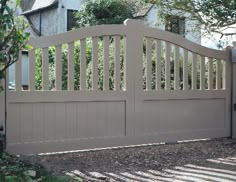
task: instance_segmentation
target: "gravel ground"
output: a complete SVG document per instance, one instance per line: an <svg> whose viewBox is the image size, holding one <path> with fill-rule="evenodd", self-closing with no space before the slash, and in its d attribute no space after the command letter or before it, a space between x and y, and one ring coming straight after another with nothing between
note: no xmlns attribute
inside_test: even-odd
<svg viewBox="0 0 236 182"><path fill-rule="evenodd" d="M58 175L66 174L78 179L80 178L84 181L182 181L186 182L193 181L224 181L229 182L236 181L236 140L229 139L223 138L225 139L217 139L206 141L201 141L172 144L165 144L144 146L130 147L89 151L62 154L33 156L26 158L32 162L38 162L55 174Z"/></svg>

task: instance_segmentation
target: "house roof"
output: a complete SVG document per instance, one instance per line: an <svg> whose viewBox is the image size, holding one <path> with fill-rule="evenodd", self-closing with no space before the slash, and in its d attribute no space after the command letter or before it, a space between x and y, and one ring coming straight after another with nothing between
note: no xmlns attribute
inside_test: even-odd
<svg viewBox="0 0 236 182"><path fill-rule="evenodd" d="M152 8L154 5L152 4L148 4L144 6L139 8L138 10L134 15L135 18L138 18L145 17Z"/></svg>
<svg viewBox="0 0 236 182"><path fill-rule="evenodd" d="M31 5L32 6L27 8L28 10L22 13L24 15L31 14L38 11L48 8L49 8L57 4L58 2L58 0L35 0L33 4Z"/></svg>

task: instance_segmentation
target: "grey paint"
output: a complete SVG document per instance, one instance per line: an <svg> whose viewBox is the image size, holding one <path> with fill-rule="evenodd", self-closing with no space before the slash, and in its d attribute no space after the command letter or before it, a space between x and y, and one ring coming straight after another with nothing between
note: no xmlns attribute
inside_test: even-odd
<svg viewBox="0 0 236 182"><path fill-rule="evenodd" d="M50 10L39 12L29 16L29 18L33 24L33 25L40 33L40 25L41 27L41 35L45 36L57 34L57 23L54 22L57 22L57 9L52 9ZM40 12L41 14L41 26L40 23Z"/></svg>
<svg viewBox="0 0 236 182"><path fill-rule="evenodd" d="M42 30L42 35L53 35L57 34L57 24L53 22L57 22L58 18L57 13L57 9L52 9L47 11L46 11L42 13L42 26L41 24Z"/></svg>

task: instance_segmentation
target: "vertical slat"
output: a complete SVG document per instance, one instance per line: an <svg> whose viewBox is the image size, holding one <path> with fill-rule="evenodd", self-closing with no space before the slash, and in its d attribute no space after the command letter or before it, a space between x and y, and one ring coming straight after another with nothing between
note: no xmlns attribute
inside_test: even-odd
<svg viewBox="0 0 236 182"><path fill-rule="evenodd" d="M185 48L184 50L184 54L183 69L183 90L188 90L188 52Z"/></svg>
<svg viewBox="0 0 236 182"><path fill-rule="evenodd" d="M200 67L200 90L204 90L205 88L205 57L203 56L201 56Z"/></svg>
<svg viewBox="0 0 236 182"><path fill-rule="evenodd" d="M121 78L120 73L120 36L115 36L114 39L115 37L114 41L115 39L115 88L113 89L117 90L120 90L120 79L121 81L120 76Z"/></svg>
<svg viewBox="0 0 236 182"><path fill-rule="evenodd" d="M42 59L42 90L48 90L49 82L49 57L48 48L43 48L42 51L43 54Z"/></svg>
<svg viewBox="0 0 236 182"><path fill-rule="evenodd" d="M68 139L72 139L78 137L76 136L77 132L77 124L78 120L77 119L77 104L76 102L72 103L68 102L67 104L66 102L66 138Z"/></svg>
<svg viewBox="0 0 236 182"><path fill-rule="evenodd" d="M161 42L160 40L156 40L156 90L161 89Z"/></svg>
<svg viewBox="0 0 236 182"><path fill-rule="evenodd" d="M123 116L125 115L124 109L123 108L125 107L124 103L120 102L112 103L113 102L109 102L105 105L107 105L107 110L106 114L108 119L109 119L110 125L108 129L109 134L114 137L115 136L119 136L121 137L125 135L125 129L122 123L125 123L125 120ZM103 129L103 133L105 133L105 130L107 129ZM114 112L115 111L117 112Z"/></svg>
<svg viewBox="0 0 236 182"><path fill-rule="evenodd" d="M68 66L68 90L73 91L74 89L74 42L68 44L69 50Z"/></svg>
<svg viewBox="0 0 236 182"><path fill-rule="evenodd" d="M97 90L98 86L98 37L93 37L92 40L92 90Z"/></svg>
<svg viewBox="0 0 236 182"><path fill-rule="evenodd" d="M56 122L56 113L55 106L56 108L56 103L48 103L44 104L44 123L43 140L46 141L55 140L55 136L56 126L55 128Z"/></svg>
<svg viewBox="0 0 236 182"><path fill-rule="evenodd" d="M170 90L170 43L168 42L166 42L166 51L165 49L166 53L165 68L165 90Z"/></svg>
<svg viewBox="0 0 236 182"><path fill-rule="evenodd" d="M103 90L109 90L109 36L104 36L103 41L103 63L104 67L103 70L104 68L103 79Z"/></svg>
<svg viewBox="0 0 236 182"><path fill-rule="evenodd" d="M150 90L152 89L151 86L151 77L152 73L151 75L152 71L152 42L150 38L146 38L146 90Z"/></svg>
<svg viewBox="0 0 236 182"><path fill-rule="evenodd" d="M175 90L179 90L179 48L176 44L175 46L175 52L174 67L174 88Z"/></svg>
<svg viewBox="0 0 236 182"><path fill-rule="evenodd" d="M10 111L15 114L8 114L7 117L7 135L7 142L8 144L13 143L20 143L21 135L20 131L21 127L21 123L20 108L20 104L12 104L10 107Z"/></svg>
<svg viewBox="0 0 236 182"><path fill-rule="evenodd" d="M125 63L126 65L125 60L125 36L121 36L120 38L121 40L120 53L122 58L120 62L121 66L120 64L120 67L123 68L123 73L121 75L121 90L125 90Z"/></svg>
<svg viewBox="0 0 236 182"><path fill-rule="evenodd" d="M221 61L223 62L222 65L223 65L222 72L222 77L223 77L222 81L223 83L222 82L223 89L226 89L226 81L227 83L226 78L227 74L226 69L226 65L227 65L225 60Z"/></svg>
<svg viewBox="0 0 236 182"><path fill-rule="evenodd" d="M55 114L56 112L55 117L55 136L56 140L64 140L66 136L66 123L67 125L66 120L67 122L66 117L66 107L65 103L59 103L55 104Z"/></svg>
<svg viewBox="0 0 236 182"><path fill-rule="evenodd" d="M124 79L123 77L124 81L124 90L128 89L127 88L127 39L128 38L124 37L124 47L123 45L124 49Z"/></svg>
<svg viewBox="0 0 236 182"><path fill-rule="evenodd" d="M80 90L86 90L86 39L81 39L80 42Z"/></svg>
<svg viewBox="0 0 236 182"><path fill-rule="evenodd" d="M20 50L18 60L15 64L15 90L18 91L22 90L22 53Z"/></svg>
<svg viewBox="0 0 236 182"><path fill-rule="evenodd" d="M108 119L108 111L109 107L106 105L109 103L105 102L100 102L97 106L96 120L97 122L97 137L104 137L108 136L107 133L109 132L107 126L109 125L106 123L113 121L111 120L108 121L109 117Z"/></svg>
<svg viewBox="0 0 236 182"><path fill-rule="evenodd" d="M208 58L208 89L211 90L213 89L213 59L212 58Z"/></svg>
<svg viewBox="0 0 236 182"><path fill-rule="evenodd" d="M197 86L196 79L197 73L196 75L197 72L196 67L197 63L196 65L197 61L197 55L194 53L192 53L192 90L196 90Z"/></svg>
<svg viewBox="0 0 236 182"><path fill-rule="evenodd" d="M96 132L97 134L96 129L97 125L96 120L97 122L97 102L88 102L87 106L87 110L89 113L87 116L87 120L88 132L87 131L88 135L89 136L92 138L95 138L96 136Z"/></svg>
<svg viewBox="0 0 236 182"><path fill-rule="evenodd" d="M77 131L77 135L76 133L77 137L75 138L87 138L89 137L88 128L89 127L88 122L89 122L88 120L88 116L92 113L89 113L89 111L88 106L89 102L78 102L76 107L76 111L77 129L76 127Z"/></svg>
<svg viewBox="0 0 236 182"><path fill-rule="evenodd" d="M33 138L33 104L29 104L30 103L26 104L20 104L20 130L21 142L32 142Z"/></svg>
<svg viewBox="0 0 236 182"><path fill-rule="evenodd" d="M217 90L221 89L221 60L217 60L216 63L216 88Z"/></svg>
<svg viewBox="0 0 236 182"><path fill-rule="evenodd" d="M35 89L35 49L31 50L29 52L29 73L28 71L29 75L29 90L34 91Z"/></svg>
<svg viewBox="0 0 236 182"><path fill-rule="evenodd" d="M44 103L34 103L33 105L33 109L32 113L33 117L33 141L43 141L43 135L44 131L43 133L44 125Z"/></svg>
<svg viewBox="0 0 236 182"><path fill-rule="evenodd" d="M56 47L56 83L55 81L56 85L55 83L56 90L61 90L62 88L62 55L61 51L62 49L61 45L57 46Z"/></svg>

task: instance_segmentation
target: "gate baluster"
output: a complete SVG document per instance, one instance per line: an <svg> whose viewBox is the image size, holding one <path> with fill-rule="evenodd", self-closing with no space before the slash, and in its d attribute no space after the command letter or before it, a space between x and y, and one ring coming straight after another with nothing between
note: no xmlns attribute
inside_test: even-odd
<svg viewBox="0 0 236 182"><path fill-rule="evenodd" d="M92 90L97 90L98 88L98 37L93 37L92 40Z"/></svg>
<svg viewBox="0 0 236 182"><path fill-rule="evenodd" d="M212 90L213 88L213 59L212 58L208 58L208 90Z"/></svg>
<svg viewBox="0 0 236 182"><path fill-rule="evenodd" d="M201 56L200 67L200 90L205 90L205 57L203 56Z"/></svg>
<svg viewBox="0 0 236 182"><path fill-rule="evenodd" d="M146 38L146 90L150 90L152 89L151 84L152 68L152 42L150 38Z"/></svg>
<svg viewBox="0 0 236 182"><path fill-rule="evenodd" d="M174 63L174 90L179 90L179 46L175 45L175 52L174 56L175 54Z"/></svg>
<svg viewBox="0 0 236 182"><path fill-rule="evenodd" d="M109 36L104 36L103 39L103 66L104 64L103 68L104 72L103 70L103 90L109 90Z"/></svg>
<svg viewBox="0 0 236 182"><path fill-rule="evenodd" d="M56 62L55 60L56 67L56 80L55 82L56 90L62 90L62 51L61 53L62 49L62 47L63 46L60 45L56 46Z"/></svg>
<svg viewBox="0 0 236 182"><path fill-rule="evenodd" d="M74 89L74 42L70 43L68 45L69 50L68 61L68 89L69 91L73 91Z"/></svg>
<svg viewBox="0 0 236 182"><path fill-rule="evenodd" d="M86 90L86 39L81 39L80 42L80 90Z"/></svg>
<svg viewBox="0 0 236 182"><path fill-rule="evenodd" d="M28 75L29 79L29 89L30 91L34 91L35 89L35 49L33 49L29 51L29 71Z"/></svg>
<svg viewBox="0 0 236 182"><path fill-rule="evenodd" d="M183 90L188 90L189 86L188 88L188 50L184 49L184 53L183 68Z"/></svg>
<svg viewBox="0 0 236 182"><path fill-rule="evenodd" d="M43 53L42 58L42 90L48 90L49 82L49 58L48 47L42 49L42 55Z"/></svg>
<svg viewBox="0 0 236 182"><path fill-rule="evenodd" d="M120 37L121 36L118 35L114 36L115 44L115 77L114 90L120 90Z"/></svg>
<svg viewBox="0 0 236 182"><path fill-rule="evenodd" d="M161 88L161 41L157 39L156 42L156 90L162 89Z"/></svg>
<svg viewBox="0 0 236 182"><path fill-rule="evenodd" d="M170 43L168 42L166 42L166 48L165 52L166 50L165 65L165 90L170 90Z"/></svg>
<svg viewBox="0 0 236 182"><path fill-rule="evenodd" d="M220 90L221 88L221 60L216 60L216 90Z"/></svg>
<svg viewBox="0 0 236 182"><path fill-rule="evenodd" d="M18 60L15 64L15 90L18 91L22 91L22 52L20 49L19 54Z"/></svg>
<svg viewBox="0 0 236 182"><path fill-rule="evenodd" d="M196 90L197 86L196 79L197 74L196 67L197 59L197 55L194 53L192 53L192 90Z"/></svg>

